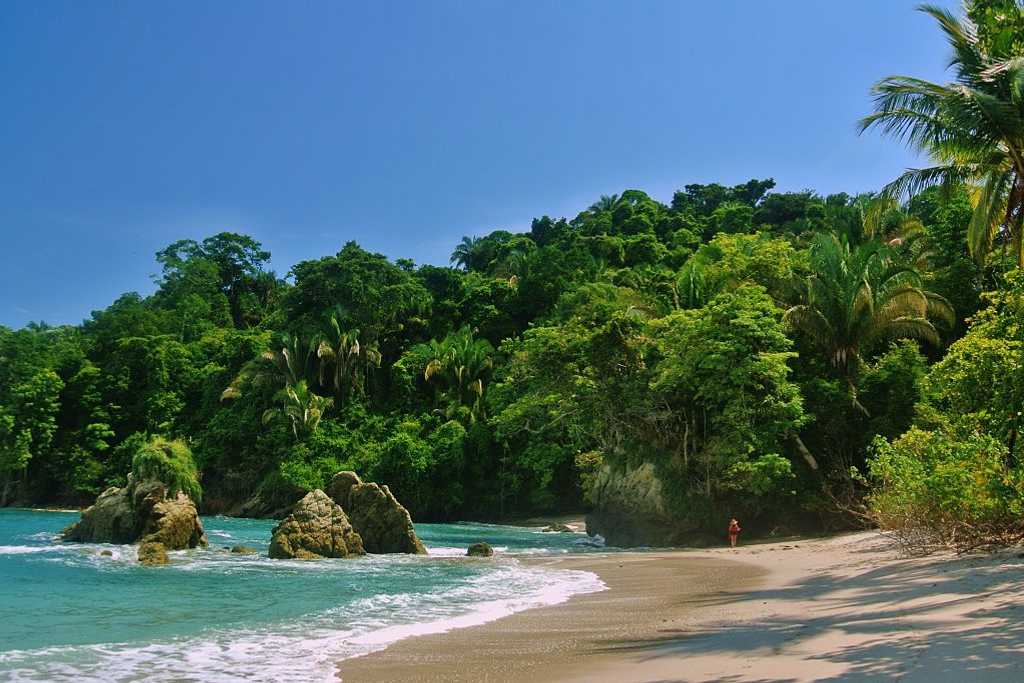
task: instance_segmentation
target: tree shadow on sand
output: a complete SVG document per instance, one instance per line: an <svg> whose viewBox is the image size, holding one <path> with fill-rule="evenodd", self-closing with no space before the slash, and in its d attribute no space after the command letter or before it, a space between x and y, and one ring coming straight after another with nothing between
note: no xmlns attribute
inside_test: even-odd
<svg viewBox="0 0 1024 683"><path fill-rule="evenodd" d="M738 664L749 657L795 656L806 662L822 662L820 680L891 680L964 681L975 680L1024 681L1024 556L1002 555L995 561L987 556L898 562L850 576L824 571L782 588L712 596L702 603L719 607L725 613L740 601L763 602L767 616L740 623L723 620L720 627L706 626L700 630L666 629L664 637L653 640L605 642L602 650L634 657L637 662L715 654L734 655ZM793 618L786 602L801 602L805 617ZM716 680L755 680L741 674ZM838 635L841 646L829 645L825 639ZM761 680L792 681L797 678L784 677ZM840 664L843 674L830 675Z"/></svg>

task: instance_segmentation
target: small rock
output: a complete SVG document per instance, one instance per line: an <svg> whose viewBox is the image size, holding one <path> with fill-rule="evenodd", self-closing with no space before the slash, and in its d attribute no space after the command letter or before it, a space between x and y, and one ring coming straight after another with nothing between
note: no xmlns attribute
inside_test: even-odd
<svg viewBox="0 0 1024 683"><path fill-rule="evenodd" d="M107 557L112 557L113 555L112 551L110 550L103 550L99 553L101 557L102 556Z"/></svg>
<svg viewBox="0 0 1024 683"><path fill-rule="evenodd" d="M230 548L230 552L234 554L256 554L258 551L254 548L242 545L236 545Z"/></svg>
<svg viewBox="0 0 1024 683"><path fill-rule="evenodd" d="M565 524L558 523L554 523L541 530L544 532L572 533L575 531L572 528Z"/></svg>
<svg viewBox="0 0 1024 683"><path fill-rule="evenodd" d="M488 543L484 542L477 542L469 546L466 554L467 556L482 557L491 557L494 551Z"/></svg>
<svg viewBox="0 0 1024 683"><path fill-rule="evenodd" d="M169 563L166 547L161 543L152 541L143 542L139 547L138 554L138 562L142 564L152 566L161 565L165 565Z"/></svg>

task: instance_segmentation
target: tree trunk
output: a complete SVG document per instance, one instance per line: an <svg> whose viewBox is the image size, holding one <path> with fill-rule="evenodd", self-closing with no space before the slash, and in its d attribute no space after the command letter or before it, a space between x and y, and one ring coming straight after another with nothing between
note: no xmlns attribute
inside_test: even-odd
<svg viewBox="0 0 1024 683"><path fill-rule="evenodd" d="M819 472L819 466L814 456L807 448L799 435L794 433L791 438L798 451L812 471Z"/></svg>

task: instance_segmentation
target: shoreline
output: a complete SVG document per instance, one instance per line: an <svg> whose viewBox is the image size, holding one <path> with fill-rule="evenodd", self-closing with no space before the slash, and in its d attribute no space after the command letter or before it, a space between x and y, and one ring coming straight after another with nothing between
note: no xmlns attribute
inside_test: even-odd
<svg viewBox="0 0 1024 683"><path fill-rule="evenodd" d="M381 651L337 663L336 674L345 683L388 681L582 682L871 680L898 678L903 681L1024 681L1024 596L1024 554L1017 548L989 555L900 557L885 537L874 531L820 539L798 540L707 550L627 551L519 560L525 564L595 572L609 589L575 596L564 603L520 612L483 625L402 640Z"/></svg>

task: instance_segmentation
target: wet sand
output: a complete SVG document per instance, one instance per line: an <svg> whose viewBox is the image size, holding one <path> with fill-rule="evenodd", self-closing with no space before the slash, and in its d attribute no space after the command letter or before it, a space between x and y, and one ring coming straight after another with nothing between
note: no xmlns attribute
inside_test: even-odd
<svg viewBox="0 0 1024 683"><path fill-rule="evenodd" d="M341 663L338 670L344 683L364 681L469 682L558 680L562 676L583 671L629 643L676 636L691 614L702 610L719 611L739 592L756 587L767 572L756 566L718 557L700 557L680 552L651 552L643 553L610 553L533 561L565 569L582 569L599 574L609 590L577 596L564 604L522 612L482 626L401 641L383 651Z"/></svg>

